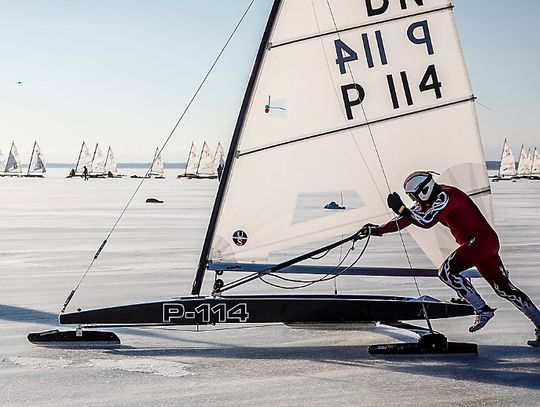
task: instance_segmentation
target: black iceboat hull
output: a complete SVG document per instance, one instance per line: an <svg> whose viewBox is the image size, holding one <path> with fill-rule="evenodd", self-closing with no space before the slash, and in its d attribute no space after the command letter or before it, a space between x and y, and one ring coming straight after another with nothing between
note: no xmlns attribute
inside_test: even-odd
<svg viewBox="0 0 540 407"><path fill-rule="evenodd" d="M281 322L285 323L304 322L385 322L419 320L425 318L424 307L430 319L446 318L472 315L475 310L469 305L438 301L430 298L422 301L414 298L386 296L319 295L251 295L243 296L201 297L186 297L156 302L118 306L61 314L58 321L62 324L97 325L121 326L126 325L198 325L224 323L264 323Z"/></svg>

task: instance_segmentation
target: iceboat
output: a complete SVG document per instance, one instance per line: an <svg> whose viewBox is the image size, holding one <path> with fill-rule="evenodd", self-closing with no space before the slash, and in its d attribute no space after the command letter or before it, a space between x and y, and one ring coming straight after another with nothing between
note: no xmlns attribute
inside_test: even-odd
<svg viewBox="0 0 540 407"><path fill-rule="evenodd" d="M7 161L5 163L4 171L0 176L9 177L20 177L23 175L21 162L17 147L16 147L14 142L12 142Z"/></svg>
<svg viewBox="0 0 540 407"><path fill-rule="evenodd" d="M92 171L92 167L93 155L91 154L89 148L83 140L76 164L74 169L71 170L67 177L67 178L80 177L84 177L84 168L86 167L88 174Z"/></svg>
<svg viewBox="0 0 540 407"><path fill-rule="evenodd" d="M43 178L46 171L45 161L41 149L35 140L28 168L25 177L34 177Z"/></svg>
<svg viewBox="0 0 540 407"><path fill-rule="evenodd" d="M124 176L118 172L117 164L114 156L112 148L109 146L106 157L104 167L104 173L107 178L120 178Z"/></svg>
<svg viewBox="0 0 540 407"><path fill-rule="evenodd" d="M183 174L179 174L176 178L196 178L196 175L199 162L199 154L197 153L197 149L194 142L192 142L186 163L185 169Z"/></svg>
<svg viewBox="0 0 540 407"><path fill-rule="evenodd" d="M105 160L98 142L96 144L92 158L92 161L88 176L91 178L106 178L107 174L105 171Z"/></svg>
<svg viewBox="0 0 540 407"><path fill-rule="evenodd" d="M133 175L129 178L149 178L164 179L164 164L161 157L160 148L157 146L154 156L150 170L143 176Z"/></svg>
<svg viewBox="0 0 540 407"><path fill-rule="evenodd" d="M530 178L531 174L533 162L533 158L531 150L526 151L524 145L522 145L520 153L520 158L518 164L517 172L516 174L516 178Z"/></svg>
<svg viewBox="0 0 540 407"><path fill-rule="evenodd" d="M476 346L451 344L431 327L430 320L471 315L474 309L466 304L421 296L417 298L389 295L296 294L268 294L234 295L230 292L253 281L265 281L277 276L295 275L312 276L310 281L343 275L368 276L437 277L436 268L456 246L448 231L440 225L427 231L409 227L407 231L434 266L423 269L411 267L371 267L357 263L316 265L301 263L343 245L359 244L370 237L357 232L364 223L383 223L392 217L385 203L389 191L402 191L402 182L406 175L418 169L437 171L439 182L456 185L472 198L489 221L493 218L490 186L476 116L475 101L457 35L452 5L448 0L376 2L361 0L275 0L269 15L233 133L190 294L154 302L61 313L59 323L79 326L80 334L58 332L31 338L34 343L53 342L62 338L83 337L91 326L153 326L275 322L290 323L331 323L376 322L416 331L422 338L413 345L381 345L370 349L376 353L476 352ZM343 211L323 211L296 217L306 196L346 190L358 196L358 204ZM277 255L299 247L312 247L290 260L272 262ZM287 115L265 107L269 96L287 103ZM203 296L203 281L209 272L214 278L213 288ZM429 327L420 328L408 322L425 319ZM95 339L96 331L90 331L89 339Z"/></svg>
<svg viewBox="0 0 540 407"><path fill-rule="evenodd" d="M216 170L214 166L214 161L215 155L212 155L210 148L205 140L202 147L196 172L196 178L209 179L213 179L217 178L217 174Z"/></svg>
<svg viewBox="0 0 540 407"><path fill-rule="evenodd" d="M514 180L517 174L516 168L516 164L514 156L511 148L508 144L506 138L504 141L499 168L497 175L493 177L492 181L495 182L507 180Z"/></svg>

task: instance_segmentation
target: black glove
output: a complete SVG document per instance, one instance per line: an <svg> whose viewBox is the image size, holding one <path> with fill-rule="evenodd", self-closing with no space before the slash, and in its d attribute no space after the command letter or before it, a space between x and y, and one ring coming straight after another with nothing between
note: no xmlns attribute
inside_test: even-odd
<svg viewBox="0 0 540 407"><path fill-rule="evenodd" d="M387 196L387 203L389 207L390 208L398 215L406 215L406 214L408 210L406 206L404 204L400 196L395 192L392 193Z"/></svg>
<svg viewBox="0 0 540 407"><path fill-rule="evenodd" d="M380 228L379 226L374 224L369 223L362 226L362 227L359 232L360 235L365 235L382 236L382 233L380 233Z"/></svg>

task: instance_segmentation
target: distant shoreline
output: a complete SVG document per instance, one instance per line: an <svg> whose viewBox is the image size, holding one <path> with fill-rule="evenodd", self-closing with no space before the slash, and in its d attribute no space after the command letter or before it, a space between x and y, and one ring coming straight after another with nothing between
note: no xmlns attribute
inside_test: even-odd
<svg viewBox="0 0 540 407"><path fill-rule="evenodd" d="M150 163L117 163L118 168L150 168ZM46 163L47 167L52 168L74 168L76 163ZM185 169L185 163L164 163L164 168L173 169ZM500 161L486 161L487 169L490 170L498 170Z"/></svg>
<svg viewBox="0 0 540 407"><path fill-rule="evenodd" d="M152 163L117 163L117 168L149 168ZM74 168L76 163L46 163L46 167L51 168ZM164 168L175 169L185 169L185 163L164 163ZM28 164L22 164L22 167L28 166Z"/></svg>

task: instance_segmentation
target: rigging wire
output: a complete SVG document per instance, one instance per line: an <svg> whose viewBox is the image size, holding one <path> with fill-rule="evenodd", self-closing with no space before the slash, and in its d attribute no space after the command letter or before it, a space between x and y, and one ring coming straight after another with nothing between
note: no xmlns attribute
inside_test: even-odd
<svg viewBox="0 0 540 407"><path fill-rule="evenodd" d="M365 252L368 246L370 240L371 234L369 234L361 251L355 260L349 265L344 268L340 271L334 274L334 271L338 269L348 256L354 249L354 241L351 246L340 263L322 277L314 280L305 280L293 279L281 276L275 273L269 273L259 276L259 279L264 283L271 286L282 289L288 289L288 290L305 288L314 284L321 282L334 280L341 275L342 275L352 268L361 258ZM284 286L270 282L263 278L267 276L274 277L286 281L299 283L303 284L296 286Z"/></svg>
<svg viewBox="0 0 540 407"><path fill-rule="evenodd" d="M374 137L364 106L362 101L360 105L373 146L389 193L392 192L386 172L376 143ZM403 236L402 231L396 221L400 238L409 267L411 269L413 268L411 261ZM329 0L325 0L332 19L338 38L341 38L337 24ZM429 330L433 332L433 330L424 301L421 300L424 315ZM416 278L417 277L413 276L414 283L418 294L421 299L422 295ZM352 70L348 61L346 64L353 83L356 83Z"/></svg>
<svg viewBox="0 0 540 407"><path fill-rule="evenodd" d="M223 46L203 78L186 106L160 149L158 154L156 154L148 170L137 186L99 248L95 254L91 262L75 287L69 294L64 303L61 313L64 313L71 300L102 251L114 231L140 189L145 180L149 175L156 160L161 154L173 135L196 98L224 52L251 8L255 0L251 0L247 7Z"/></svg>

